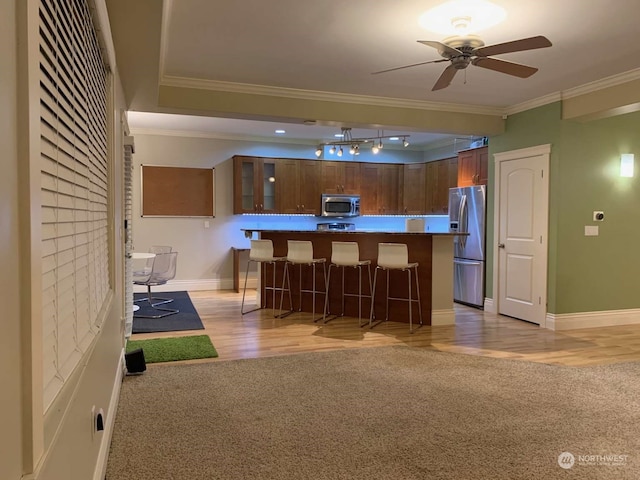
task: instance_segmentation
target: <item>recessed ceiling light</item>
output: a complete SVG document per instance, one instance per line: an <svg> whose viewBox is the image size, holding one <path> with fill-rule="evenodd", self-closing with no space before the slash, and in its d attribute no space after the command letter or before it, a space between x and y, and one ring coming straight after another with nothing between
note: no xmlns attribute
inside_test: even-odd
<svg viewBox="0 0 640 480"><path fill-rule="evenodd" d="M389 140L392 141L398 141L399 139L399 137L390 137Z"/></svg>
<svg viewBox="0 0 640 480"><path fill-rule="evenodd" d="M344 134L340 133L336 133L335 135L334 133L334 137L339 138L344 138Z"/></svg>
<svg viewBox="0 0 640 480"><path fill-rule="evenodd" d="M282 129L279 129L275 130L275 133L278 134L285 134L286 132L286 131Z"/></svg>

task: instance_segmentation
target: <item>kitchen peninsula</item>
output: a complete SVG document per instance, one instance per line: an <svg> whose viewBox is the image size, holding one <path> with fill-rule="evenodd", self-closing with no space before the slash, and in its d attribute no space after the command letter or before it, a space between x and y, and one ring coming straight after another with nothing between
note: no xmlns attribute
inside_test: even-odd
<svg viewBox="0 0 640 480"><path fill-rule="evenodd" d="M287 240L309 240L313 244L314 258L327 258L327 267L331 258L331 241L358 242L361 260L371 260L372 278L376 264L379 243L407 243L410 262L419 262L418 275L424 325L445 325L454 324L455 318L453 307L453 242L456 234L448 233L400 232L291 230L245 229L245 236L251 236L255 231L261 239L273 240L274 256L287 256ZM407 276L405 272L390 271L390 297L407 297ZM407 303L391 300L389 304L389 321L409 322ZM333 273L329 293L329 300L333 311L340 311L341 289L340 273ZM386 275L378 276L375 311L378 319L384 319ZM345 268L345 292L350 293L358 292L357 268ZM345 297L345 315L358 317L358 306L356 297ZM298 285L298 268L293 272L292 287L293 304L297 308L299 304ZM312 312L312 295L303 293L302 311ZM303 268L303 288L311 288L311 269ZM370 309L370 298L363 298L363 316L368 316ZM322 268L316 271L316 286L323 289ZM282 281L283 266L278 264L276 283L279 288ZM363 269L363 294L368 294L366 269ZM319 295L316 311L323 309L324 295ZM418 306L413 304L414 322L418 317ZM289 308L286 294L283 308ZM265 299L270 308L270 295L266 295ZM261 285L261 296L265 295Z"/></svg>

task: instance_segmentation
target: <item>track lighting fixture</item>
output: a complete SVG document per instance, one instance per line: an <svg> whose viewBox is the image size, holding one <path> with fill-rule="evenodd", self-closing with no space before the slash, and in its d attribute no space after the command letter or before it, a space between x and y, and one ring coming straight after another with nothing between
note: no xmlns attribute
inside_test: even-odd
<svg viewBox="0 0 640 480"><path fill-rule="evenodd" d="M384 135L384 131L378 131L378 135L370 137L365 137L353 138L351 132L351 128L347 127L343 127L340 134L335 135L339 140L320 144L317 148L316 152L316 156L320 157L324 146L330 146L328 151L331 155L335 154L340 158L343 153L342 146L349 147L348 152L352 155L358 155L360 152L360 146L364 143L371 143L371 149L372 153L377 154L384 148L383 139L395 140L402 139L404 148L410 144L407 140L410 135Z"/></svg>

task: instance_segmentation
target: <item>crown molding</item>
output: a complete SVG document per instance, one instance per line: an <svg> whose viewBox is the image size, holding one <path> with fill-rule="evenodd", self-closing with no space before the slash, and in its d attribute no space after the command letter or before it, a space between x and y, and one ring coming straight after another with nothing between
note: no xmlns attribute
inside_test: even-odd
<svg viewBox="0 0 640 480"><path fill-rule="evenodd" d="M164 75L161 79L160 85L169 87L188 88L246 94L273 96L288 98L346 103L364 104L387 107L406 108L457 113L463 113L485 115L503 115L504 108L481 106L453 104L406 99L329 92L238 83L188 78Z"/></svg>
<svg viewBox="0 0 640 480"><path fill-rule="evenodd" d="M193 138L203 138L233 141L244 141L268 143L295 144L317 146L318 140L300 139L292 139L276 138L236 134L228 134L217 132L191 131L183 130L157 129L153 128L131 128L131 136L140 135L148 135L167 136Z"/></svg>
<svg viewBox="0 0 640 480"><path fill-rule="evenodd" d="M611 76L573 88L562 91L562 98L567 99L590 93L607 88L613 87L621 84L626 83L640 79L640 68L632 70Z"/></svg>
<svg viewBox="0 0 640 480"><path fill-rule="evenodd" d="M511 115L529 110L535 108L562 100L563 97L561 92L557 92L540 97L505 108L503 115Z"/></svg>

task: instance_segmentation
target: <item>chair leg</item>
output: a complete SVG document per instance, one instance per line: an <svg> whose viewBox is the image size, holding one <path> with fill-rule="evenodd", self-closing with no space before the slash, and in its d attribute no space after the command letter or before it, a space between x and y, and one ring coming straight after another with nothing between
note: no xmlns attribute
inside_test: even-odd
<svg viewBox="0 0 640 480"><path fill-rule="evenodd" d="M370 264L367 264L368 279L369 285L369 294L371 301L371 306L373 306L373 291L371 273ZM366 322L363 323L359 322L362 323L358 326L362 327L366 325Z"/></svg>
<svg viewBox="0 0 640 480"><path fill-rule="evenodd" d="M247 265L244 284L243 294L241 306L241 314L244 315L253 312L260 309L262 307L258 306L258 307L245 312L244 309L245 298L247 285L248 275L248 273L252 260L247 261Z"/></svg>
<svg viewBox="0 0 640 480"><path fill-rule="evenodd" d="M279 312L278 318L284 318L289 315L294 311L291 294L291 285L289 273L289 263L285 261L284 269L280 303ZM290 310L283 314L282 311L284 293L285 289L285 285L287 285L287 290L289 294L290 306Z"/></svg>
<svg viewBox="0 0 640 480"><path fill-rule="evenodd" d="M323 319L323 323L327 323L329 320L326 319L327 315L329 312L329 294L328 296L330 281L330 275L333 264L330 264L328 268L328 272L327 277L325 288L325 299L324 306Z"/></svg>
<svg viewBox="0 0 640 480"><path fill-rule="evenodd" d="M375 318L374 311L375 300L375 296L377 277L379 267L376 267L374 274L372 290L371 291L371 304L369 322L369 328L373 328L375 325L371 324Z"/></svg>
<svg viewBox="0 0 640 480"><path fill-rule="evenodd" d="M419 328L423 326L423 321L421 304L420 293L418 274L417 267L413 267L415 268L414 276L415 274L415 280L417 296L419 315L419 323L420 327L417 328Z"/></svg>
<svg viewBox="0 0 640 480"><path fill-rule="evenodd" d="M411 274L411 270L407 268L408 280L408 294L409 316L409 332L413 334L412 321L412 301Z"/></svg>

